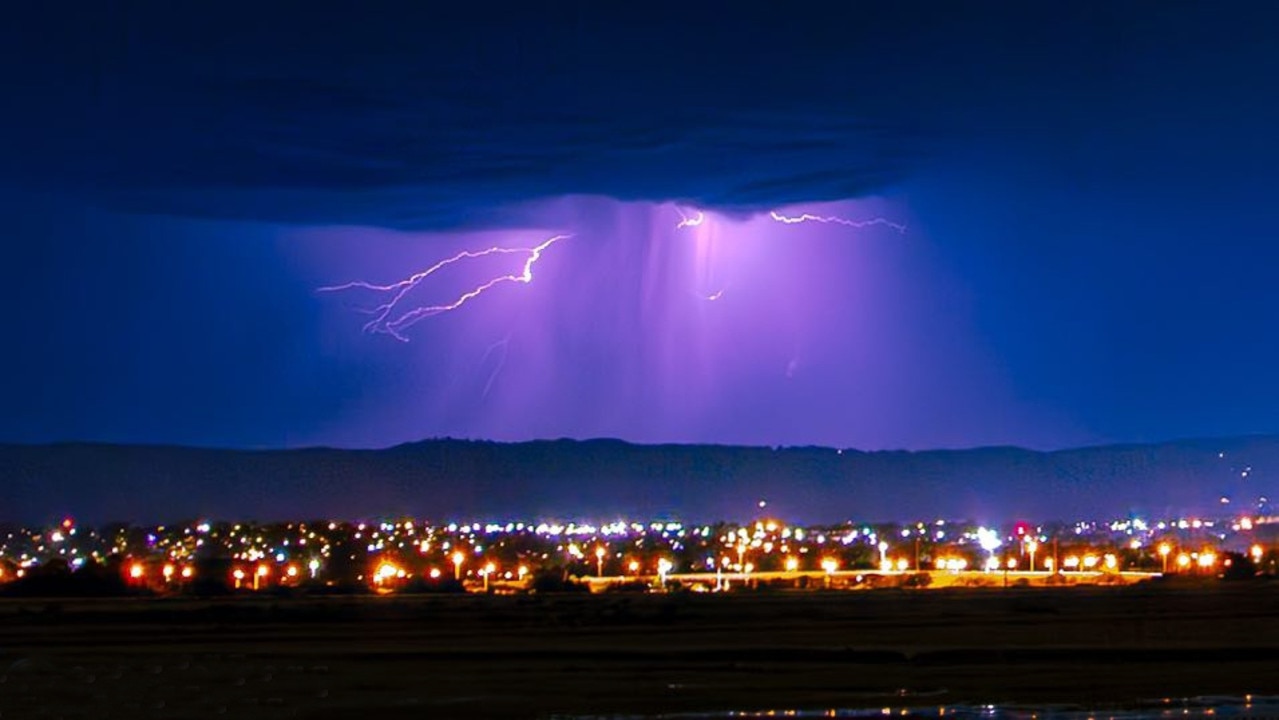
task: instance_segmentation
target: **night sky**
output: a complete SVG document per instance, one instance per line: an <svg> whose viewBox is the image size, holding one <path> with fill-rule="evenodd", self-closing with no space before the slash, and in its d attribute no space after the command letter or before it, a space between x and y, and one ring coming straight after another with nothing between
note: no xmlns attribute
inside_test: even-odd
<svg viewBox="0 0 1279 720"><path fill-rule="evenodd" d="M408 3L212 5L24 2L8 8L0 33L0 238L0 442L101 441L249 448L314 446L379 447L435 436L499 439L615 437L636 442L701 442L915 449L1011 443L1036 448L1279 431L1279 130L1279 6L1271 3L947 3L755 4L555 3L553 8ZM561 234L531 265L532 282L503 281L457 308L402 327L403 340L365 325L384 292L316 290L357 280L390 285L461 251L533 246ZM395 313L450 303L486 280L521 273L529 253L501 253L451 264L401 298ZM869 225L776 222L771 213L885 221Z"/></svg>

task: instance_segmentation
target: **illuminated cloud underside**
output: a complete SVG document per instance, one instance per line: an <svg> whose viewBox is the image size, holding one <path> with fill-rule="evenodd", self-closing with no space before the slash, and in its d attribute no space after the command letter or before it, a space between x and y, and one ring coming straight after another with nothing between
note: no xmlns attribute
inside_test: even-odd
<svg viewBox="0 0 1279 720"><path fill-rule="evenodd" d="M553 236L534 246L493 246L479 250L463 250L401 280L385 284L359 280L317 288L319 293L336 293L351 290L365 290L384 295L387 299L374 307L362 310L374 317L363 326L366 332L387 334L407 343L406 330L420 320L456 310L487 292L505 283L530 283L533 279L533 268L552 245L571 236L561 234ZM476 284L448 302L413 306L405 298L434 275L456 263L497 255L518 255L523 257L523 267L517 272L479 278ZM833 215L783 214L775 210L768 213L767 218L784 225L809 223L834 224L856 229L882 226L904 233L907 226L881 217L855 219ZM677 206L671 207L680 217L675 230L700 228L707 222L708 214L701 210L689 212ZM718 300L723 296L724 288L708 293L694 293L708 300Z"/></svg>
<svg viewBox="0 0 1279 720"><path fill-rule="evenodd" d="M947 285L926 262L926 237L906 230L908 214L902 205L879 199L789 207L742 217L678 203L633 203L575 195L524 206L508 213L521 221L508 230L461 233L411 233L350 227L308 231L302 243L332 264L316 272L334 341L367 359L378 378L345 423L385 442L443 435L509 440L549 437L619 437L640 442L686 441L779 444L901 446L902 438L927 436L932 444L953 444L964 429L960 408L1001 397L998 385L964 342L962 308L946 298ZM349 312L366 313L365 331L411 342L388 344L354 334ZM342 445L367 444L365 437L343 434ZM944 371L932 370L938 356L950 358Z"/></svg>

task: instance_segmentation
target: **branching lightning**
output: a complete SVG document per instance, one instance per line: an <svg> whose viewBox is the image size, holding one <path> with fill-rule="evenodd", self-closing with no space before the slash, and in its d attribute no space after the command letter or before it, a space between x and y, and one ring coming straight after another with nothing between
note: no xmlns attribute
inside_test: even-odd
<svg viewBox="0 0 1279 720"><path fill-rule="evenodd" d="M883 226L904 234L907 228L904 224L896 223L881 217L859 220L837 216L824 216L807 213L796 215L785 215L773 209L768 215L773 221L786 225L793 225L811 222L826 224L836 224L858 229L876 226ZM676 224L675 229L696 228L703 225L709 217L702 211L689 212L677 206L673 208L681 220ZM694 292L694 296L707 301L716 301L722 298L726 288L721 288L713 292Z"/></svg>
<svg viewBox="0 0 1279 720"><path fill-rule="evenodd" d="M339 285L318 288L317 292L328 293L359 289L390 294L384 303L365 311L374 317L363 327L366 332L388 334L406 343L408 339L402 332L419 320L456 310L496 286L509 282L530 283L533 278L533 268L541 257L543 252L557 242L572 237L569 235L556 235L533 247L505 247L497 246L478 251L463 251L401 281L383 285L358 280ZM455 300L445 304L420 306L401 312L405 296L432 275L446 267L463 260L479 258L498 254L527 254L521 272L496 276L463 293Z"/></svg>
<svg viewBox="0 0 1279 720"><path fill-rule="evenodd" d="M771 211L770 216L774 221L788 225L798 224L808 222L814 222L826 224L837 224L855 228L862 228L874 226L883 226L888 227L900 233L906 233L906 225L893 222L879 217L866 220L856 220L835 216L820 216L806 213L796 216L789 216L783 215L776 211Z"/></svg>
<svg viewBox="0 0 1279 720"><path fill-rule="evenodd" d="M403 332L418 321L458 309L492 289L506 283L528 283L532 281L534 267L548 248L572 235L554 235L532 247L493 246L482 250L466 250L444 259L423 270L396 282L381 284L360 280L317 288L319 293L335 293L356 290L365 290L382 295L383 301L375 306L360 310L372 317L363 327L365 332L387 334L403 342L410 340ZM519 272L493 276L464 292L451 302L410 307L409 294L437 273L456 263L490 256L512 254L526 256ZM881 226L903 233L907 226L880 217L858 220L837 216L826 216L811 214L785 215L775 210L768 213L771 220L788 226L811 222L861 228ZM674 207L680 218L675 230L701 227L710 217L702 210L692 211ZM696 296L708 301L721 300L726 288L722 287L712 292L694 292ZM485 394L491 387L496 371L486 384ZM503 354L498 370L505 359Z"/></svg>

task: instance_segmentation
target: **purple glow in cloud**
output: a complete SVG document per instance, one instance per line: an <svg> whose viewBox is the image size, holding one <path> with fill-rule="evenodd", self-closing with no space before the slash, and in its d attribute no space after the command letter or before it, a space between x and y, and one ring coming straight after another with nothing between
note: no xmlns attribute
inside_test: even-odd
<svg viewBox="0 0 1279 720"><path fill-rule="evenodd" d="M378 293L374 330L413 338L409 346L354 342L338 315L326 332L334 352L355 355L368 380L345 413L336 436L318 435L312 443L362 446L440 436L511 440L564 437L615 437L637 442L707 442L884 447L919 447L973 444L969 408L1006 402L997 369L972 341L961 293L936 265L925 230L898 240L904 210L881 199L777 208L777 216L851 219L866 226L812 220L787 223L767 213L747 217L668 203L625 202L575 195L513 208L507 231L417 233L361 228L314 229L303 242L316 262L316 286L338 273L367 277L393 276L407 265L428 268L397 283L331 286L337 294ZM520 291L471 293L496 281L521 282ZM1001 415L1014 428L1034 422L1012 407ZM572 244L524 238L559 238L554 228L572 229ZM512 252L522 251L521 267L511 270ZM405 334L409 322L434 315ZM991 442L1009 437L994 427ZM538 281L523 284L534 270Z"/></svg>
<svg viewBox="0 0 1279 720"><path fill-rule="evenodd" d="M402 280L387 284L377 284L362 280L321 287L316 292L331 293L361 289L389 295L389 299L365 312L374 316L363 326L366 332L387 334L403 342L410 340L404 333L412 325L426 318L456 310L496 286L508 282L530 283L533 277L532 269L545 250L569 235L556 235L533 247L493 246L479 251L463 250ZM517 274L502 274L483 280L448 303L420 305L406 309L406 296L433 275L456 263L503 254L523 254L527 256L522 271ZM879 217L861 221L835 216L819 216L806 213L789 217L772 210L770 217L775 221L788 225L806 222L833 223L859 229L881 225L905 232L905 226ZM690 213L675 205L674 210L681 217L674 229L701 228L709 217L703 209ZM694 290L696 296L709 301L722 299L726 287L711 290Z"/></svg>

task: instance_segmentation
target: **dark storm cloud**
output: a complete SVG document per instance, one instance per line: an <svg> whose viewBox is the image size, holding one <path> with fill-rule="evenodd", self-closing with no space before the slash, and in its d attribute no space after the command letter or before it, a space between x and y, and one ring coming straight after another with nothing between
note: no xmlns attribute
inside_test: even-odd
<svg viewBox="0 0 1279 720"><path fill-rule="evenodd" d="M448 16L409 4L384 15L270 8L205 18L161 7L118 6L46 15L39 7L26 7L9 45L12 113L5 121L15 145L1 169L3 182L50 188L137 211L313 222L341 221L424 227L475 223L496 205L567 194L600 194L622 199L677 200L726 208L759 209L792 202L838 199L881 191L903 178L929 149L915 103L884 102L882 53L895 13L857 18L863 26L835 32L811 27L807 18L748 8L723 15L710 9L638 14L563 5L554 10Z"/></svg>
<svg viewBox="0 0 1279 720"><path fill-rule="evenodd" d="M600 194L622 199L675 200L727 209L758 210L793 202L841 199L882 192L905 179L931 157L996 139L1016 152L1049 153L1083 162L1140 162L1149 137L1196 130L1249 90L1230 69L1272 59L1264 24L1199 6L1157 7L1140 4L860 4L835 11L825 5L676 5L438 8L427 4L222 6L208 13L144 2L69 9L27 4L6 27L9 153L0 167L0 181L78 193L138 211L313 222L345 221L421 228L477 223L502 204L567 194ZM1227 139L1216 152L1239 151Z"/></svg>
<svg viewBox="0 0 1279 720"><path fill-rule="evenodd" d="M509 438L610 435L647 441L796 442L899 448L1012 442L1054 447L1087 439L1131 440L1275 430L1275 289L1279 104L1270 88L1279 73L1279 5L1133 2L641 3L468 4L396 3L104 3L10 3L0 27L0 217L0 296L14 353L0 354L0 438L158 441L258 447L320 442L367 446L441 434ZM362 320L314 288L358 278L392 280L458 250L534 238L533 228L576 235L539 262L537 283L493 294L453 317L419 323L407 347L358 334ZM751 213L780 206L810 212L830 212L908 222L909 233L819 225L786 228ZM708 209L705 227L675 231L683 207L583 197L675 201ZM465 231L483 225L511 228L498 239ZM462 230L444 233L390 233L371 227Z"/></svg>

